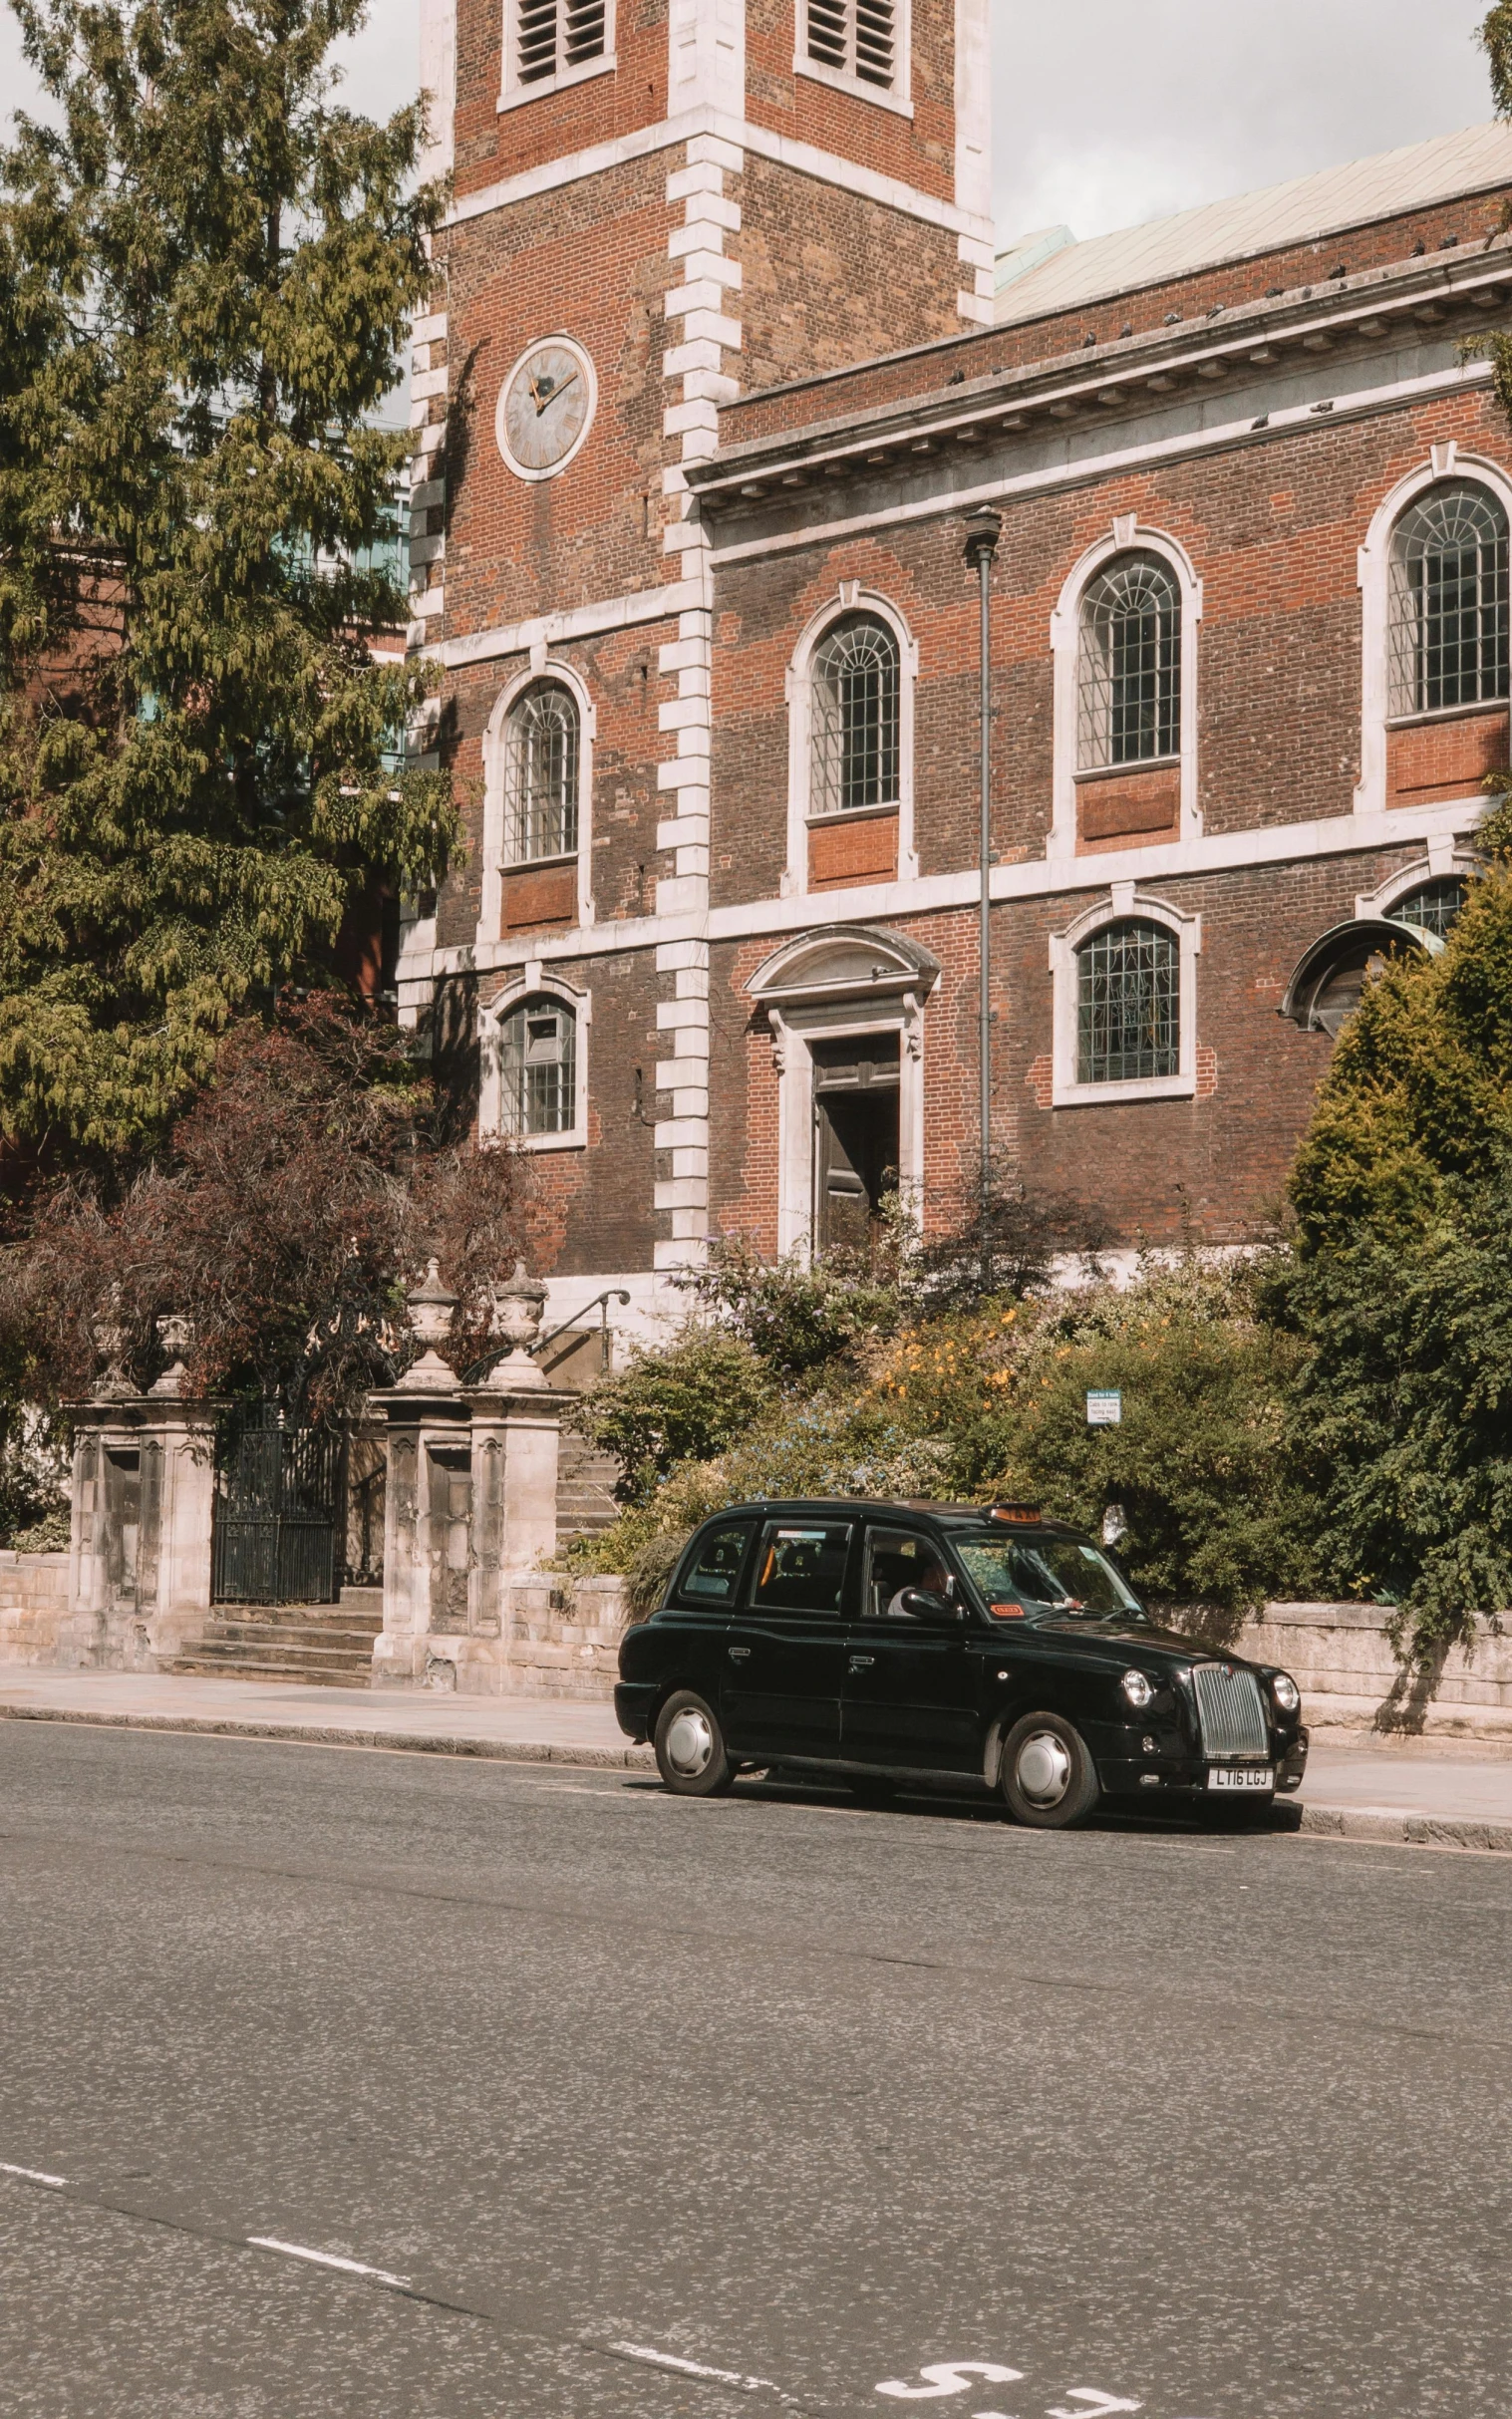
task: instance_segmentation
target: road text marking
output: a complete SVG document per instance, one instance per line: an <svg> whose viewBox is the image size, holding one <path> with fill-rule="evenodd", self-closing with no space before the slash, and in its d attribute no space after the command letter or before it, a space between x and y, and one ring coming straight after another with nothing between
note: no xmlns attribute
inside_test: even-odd
<svg viewBox="0 0 1512 2419"><path fill-rule="evenodd" d="M649 2347L618 2341L606 2347L614 2354L703 2379L731 2384L742 2390L753 2391L763 2390L781 2393L771 2380L707 2364Z"/></svg>

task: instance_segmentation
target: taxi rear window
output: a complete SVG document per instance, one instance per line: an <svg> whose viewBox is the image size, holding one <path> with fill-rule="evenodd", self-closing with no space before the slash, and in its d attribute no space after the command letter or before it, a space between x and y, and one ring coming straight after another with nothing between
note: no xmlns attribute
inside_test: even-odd
<svg viewBox="0 0 1512 2419"><path fill-rule="evenodd" d="M754 1531L754 1521L724 1523L698 1540L678 1576L673 1601L693 1607L734 1605L746 1551Z"/></svg>

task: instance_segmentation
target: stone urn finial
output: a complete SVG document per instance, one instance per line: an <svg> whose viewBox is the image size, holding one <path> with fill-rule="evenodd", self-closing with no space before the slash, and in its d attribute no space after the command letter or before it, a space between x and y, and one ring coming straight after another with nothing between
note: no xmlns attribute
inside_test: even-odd
<svg viewBox="0 0 1512 2419"><path fill-rule="evenodd" d="M545 1377L530 1356L543 1324L547 1287L543 1281L529 1277L523 1258L518 1258L510 1278L491 1287L490 1336L503 1345L503 1352L495 1359L486 1383L494 1388L511 1391L545 1385Z"/></svg>
<svg viewBox="0 0 1512 2419"><path fill-rule="evenodd" d="M107 1364L95 1388L97 1398L111 1400L136 1398L141 1391L125 1368L125 1357L130 1341L130 1333L121 1316L121 1290L119 1284L113 1284L104 1307L90 1327L91 1341L97 1354Z"/></svg>
<svg viewBox="0 0 1512 2419"><path fill-rule="evenodd" d="M187 1371L184 1357L192 1347L194 1339L194 1322L182 1314L168 1314L155 1319L155 1332L168 1362L150 1390L153 1395L177 1397L182 1394Z"/></svg>
<svg viewBox="0 0 1512 2419"><path fill-rule="evenodd" d="M425 1350L398 1380L398 1390L420 1392L455 1391L458 1381L454 1370L436 1349L449 1334L457 1297L443 1286L435 1254L429 1260L424 1280L407 1291L408 1325Z"/></svg>

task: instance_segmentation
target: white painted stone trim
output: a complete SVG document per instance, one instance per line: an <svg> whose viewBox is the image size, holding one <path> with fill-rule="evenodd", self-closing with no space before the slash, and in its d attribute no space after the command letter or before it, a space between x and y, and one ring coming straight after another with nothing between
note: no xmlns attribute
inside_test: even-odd
<svg viewBox="0 0 1512 2419"><path fill-rule="evenodd" d="M1060 933L1051 936L1049 961L1053 987L1052 1105L1056 1108L1191 1096L1196 1089L1196 960L1201 948L1201 916L1185 913L1125 880L1111 882L1104 896L1087 908ZM1100 1082L1077 1081L1077 950L1102 927L1133 918L1158 925L1174 935L1178 943L1178 1071L1173 1075Z"/></svg>
<svg viewBox="0 0 1512 2419"><path fill-rule="evenodd" d="M538 643L551 648L596 635L676 618L704 601L704 584L696 579L656 586L560 612L454 638L427 650L427 658L450 670L526 651Z"/></svg>
<svg viewBox="0 0 1512 2419"><path fill-rule="evenodd" d="M1111 561L1130 551L1155 553L1174 572L1181 600L1179 768L1180 780L1180 837L1185 842L1201 837L1197 756L1198 630L1203 610L1203 587L1188 554L1176 540L1128 515L1116 518L1110 531L1084 552L1063 583L1050 626L1053 667L1053 816L1046 854L1055 858L1075 855L1077 834L1077 731L1081 607L1088 586ZM1117 769L1136 776L1141 765L1133 763Z"/></svg>
<svg viewBox="0 0 1512 2419"><path fill-rule="evenodd" d="M923 1063L926 998L922 989L887 995L870 1004L861 999L837 1015L833 1006L817 1001L812 1007L788 1000L766 1009L772 1036L772 1058L778 1076L778 1253L807 1259L813 1248L815 1200L815 1107L812 1045L815 1040L898 1034L900 1044L899 1186L902 1204L917 1218L923 1206L925 1124Z"/></svg>
<svg viewBox="0 0 1512 2419"><path fill-rule="evenodd" d="M869 512L804 523L797 528L710 549L713 568L833 542L846 537L968 511L976 504L1060 491L1082 484L1093 484L1131 469L1252 446L1266 446L1306 425L1317 426L1312 403L1273 412L1263 430L1250 417L1182 433L1173 437L1101 451L936 493ZM1485 362L1471 362L1336 398L1331 425L1379 412L1396 403L1423 400L1487 384L1492 372ZM1040 411L1048 398L1036 397L1033 409Z"/></svg>
<svg viewBox="0 0 1512 2419"><path fill-rule="evenodd" d="M480 948L498 940L502 899L505 756L505 727L514 704L525 691L543 678L556 682L572 695L579 717L578 773L578 843L576 861L576 925L579 930L589 928L596 918L592 894L593 758L597 715L588 686L574 667L540 650L507 682L491 710L482 745L484 786L480 901L476 937Z"/></svg>
<svg viewBox="0 0 1512 2419"><path fill-rule="evenodd" d="M1355 913L1360 918L1386 917L1399 901L1429 882L1455 875L1467 877L1477 870L1480 862L1473 848L1459 844L1447 833L1430 841L1426 855L1417 859L1398 872L1386 877L1374 890L1356 895Z"/></svg>
<svg viewBox="0 0 1512 2419"><path fill-rule="evenodd" d="M518 74L518 23L521 0L502 0L501 89L496 107L501 113L609 73L617 69L616 42L616 0L605 0L604 54L578 65L565 67L549 77L521 85Z"/></svg>
<svg viewBox="0 0 1512 2419"><path fill-rule="evenodd" d="M1237 832L1209 833L1192 842L1058 860L1039 857L992 868L990 890L994 904L1107 890L1113 881L1151 884L1409 846L1453 846L1476 828L1487 808L1486 798L1474 795L1432 806L1365 816L1349 815ZM777 897L706 909L707 884L689 884L688 902L648 917L607 920L586 933L555 936L535 946L542 961L653 949L663 951L800 932L814 921L812 897ZM977 907L981 877L971 868L906 883L876 884L824 895L825 914L835 921L885 922ZM492 970L519 962L523 944L437 948L434 919L412 926L400 971L410 1005L423 1005L433 980L457 973Z"/></svg>
<svg viewBox="0 0 1512 2419"><path fill-rule="evenodd" d="M1389 687L1389 626L1391 545L1396 521L1421 492L1447 478L1463 478L1483 485L1493 493L1512 524L1512 478L1491 458L1461 450L1455 441L1433 447L1430 457L1397 481L1376 510L1358 556L1361 609L1361 779L1356 792L1357 813L1377 813L1385 809Z"/></svg>
<svg viewBox="0 0 1512 2419"><path fill-rule="evenodd" d="M992 119L992 68L989 0L955 0L954 110L955 132L955 199L962 212L984 219L991 218ZM989 282L985 291L990 304L993 299L991 272L993 264L988 262Z"/></svg>
<svg viewBox="0 0 1512 2419"><path fill-rule="evenodd" d="M682 145L710 138L847 190L951 232L993 240L993 221L985 212L970 211L850 160L775 133L731 113L700 107L625 136L546 162L456 200L447 222L453 225Z"/></svg>
<svg viewBox="0 0 1512 2419"><path fill-rule="evenodd" d="M914 694L919 664L918 645L902 612L886 596L848 580L806 624L785 674L785 696L788 714L788 788L786 864L780 881L783 897L801 896L808 889L808 844L812 765L812 662L815 651L834 622L854 612L868 612L886 624L896 641L899 655L899 880L917 879L918 861L914 840Z"/></svg>

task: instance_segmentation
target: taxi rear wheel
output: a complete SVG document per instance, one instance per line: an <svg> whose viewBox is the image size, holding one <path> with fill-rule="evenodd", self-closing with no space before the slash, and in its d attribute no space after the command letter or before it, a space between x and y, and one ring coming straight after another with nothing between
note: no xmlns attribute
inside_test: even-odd
<svg viewBox="0 0 1512 2419"><path fill-rule="evenodd" d="M1063 1828L1083 1820L1095 1806L1101 1793L1090 1754L1075 1728L1058 1715L1044 1713L1028 1715L1015 1726L1004 1743L1000 1772L1002 1792L1014 1819L1033 1828Z"/></svg>
<svg viewBox="0 0 1512 2419"><path fill-rule="evenodd" d="M665 1784L672 1793L693 1796L711 1796L729 1790L735 1776L718 1717L708 1702L692 1690L676 1691L662 1707L656 1724L654 1744L658 1767Z"/></svg>

